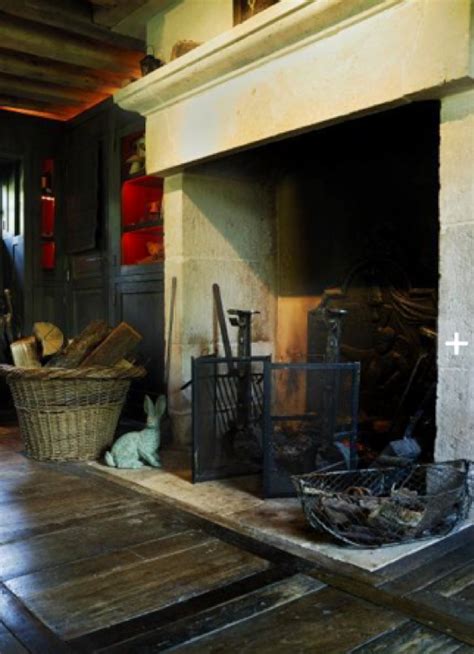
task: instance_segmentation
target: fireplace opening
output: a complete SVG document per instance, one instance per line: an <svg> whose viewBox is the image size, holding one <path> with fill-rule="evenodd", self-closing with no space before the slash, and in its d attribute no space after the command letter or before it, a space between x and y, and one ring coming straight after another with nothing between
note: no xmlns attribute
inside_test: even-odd
<svg viewBox="0 0 474 654"><path fill-rule="evenodd" d="M414 456L411 437L416 438L418 460L432 460L435 437L437 302L438 274L439 102L420 102L306 133L188 169L185 190L194 229L202 230L200 260L192 265L189 288L210 296L210 281L220 283L226 308L261 311L253 320L252 355L270 355L274 364L327 364L328 312L342 314L335 358L329 360L344 365L360 364L359 406L357 414L356 465L367 466L384 455L385 460ZM274 371L271 402L278 406L280 415L301 415L325 404L317 399L318 393L327 393L327 383L317 382L317 373L302 369ZM314 469L328 463L315 449L294 421L286 434L275 439L279 454L272 460L286 477L292 473ZM200 342L202 352L227 356L216 334L215 319L192 327L193 353ZM204 416L203 397L216 401L218 389L209 387L209 377L228 367L224 360L215 365L208 360L202 369L208 390L200 396L199 416ZM201 429L194 451L215 452L215 447L203 441L213 438L211 430ZM233 466L226 448L225 470L245 470L238 461ZM237 333L229 325L234 357L237 353ZM287 441L292 430L296 433L294 444ZM251 406L253 424L259 420ZM280 453L289 452L287 465Z"/></svg>
<svg viewBox="0 0 474 654"><path fill-rule="evenodd" d="M435 102L416 104L360 119L282 143L280 152L287 164L276 185L279 300L276 356L280 360L320 360L325 354L327 330L322 308L344 310L339 344L341 361L359 361L361 365L358 442L360 463L368 465L385 450L386 456L410 453L406 446L396 452L388 443L415 435L424 460L432 460L435 435L437 291L438 281L439 106Z"/></svg>

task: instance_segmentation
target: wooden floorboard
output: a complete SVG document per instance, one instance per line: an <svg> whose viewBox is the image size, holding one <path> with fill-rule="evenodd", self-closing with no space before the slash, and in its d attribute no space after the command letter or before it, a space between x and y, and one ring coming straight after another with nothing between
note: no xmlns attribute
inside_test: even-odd
<svg viewBox="0 0 474 654"><path fill-rule="evenodd" d="M432 591L445 597L462 597L465 591L474 584L474 551L471 550L471 561L468 563L455 569L456 570L451 569L450 572L441 579L438 579L432 582L428 587Z"/></svg>
<svg viewBox="0 0 474 654"><path fill-rule="evenodd" d="M47 493L37 497L33 496L18 498L11 498L8 504L8 512L2 527L17 526L27 522L30 526L39 525L53 521L57 522L71 518L72 509L74 512L73 517L80 517L93 514L97 509L117 502L119 497L116 493L102 492L98 498L95 489L73 488L63 488L63 492L52 492L49 488Z"/></svg>
<svg viewBox="0 0 474 654"><path fill-rule="evenodd" d="M401 616L391 611L381 609L371 604L331 588L324 588L294 601L282 607L260 614L253 618L177 647L174 651L181 652L239 652L243 654L269 654L297 652L301 654L312 654L316 651L325 652L346 652L356 645L365 642L379 633L398 626L404 620Z"/></svg>
<svg viewBox="0 0 474 654"><path fill-rule="evenodd" d="M473 649L451 636L470 644L474 624L461 613L473 605L472 544L466 534L433 548L425 559L418 554L405 565L382 574L347 577L347 571L325 570L269 545L188 514L93 474L86 465L37 463L26 459L13 429L0 427L0 644L0 654L32 654L157 652L161 651L218 652L325 652L416 652L464 654Z"/></svg>
<svg viewBox="0 0 474 654"><path fill-rule="evenodd" d="M417 579L422 568L427 565L429 567L434 564L441 568L443 564L437 564L442 560L446 561L450 559L454 552L460 548L465 547L469 548L474 546L474 525L469 525L450 534L448 538L444 538L429 544L425 547L407 557L403 557L393 563L386 566L373 575L365 576L365 581L370 581L370 576L372 576L374 585L386 584L404 577Z"/></svg>
<svg viewBox="0 0 474 654"><path fill-rule="evenodd" d="M351 650L350 654L455 654L461 654L465 646L457 641L448 636L411 621L407 621L396 628L376 637L370 641L358 647Z"/></svg>
<svg viewBox="0 0 474 654"><path fill-rule="evenodd" d="M423 563L419 565L416 569L402 574L396 578L387 582L383 582L383 588L392 592L395 594L404 595L416 590L422 589L463 567L469 562L474 554L474 531L470 530L466 530L467 541L457 548L436 558L432 558L426 557Z"/></svg>
<svg viewBox="0 0 474 654"><path fill-rule="evenodd" d="M23 541L38 536L43 536L67 529L72 526L77 527L88 523L92 518L105 520L116 517L119 512L125 517L139 508L143 510L145 505L138 500L129 500L127 497L102 506L96 506L94 510L85 515L74 515L74 510L67 516L63 516L61 520L51 519L40 524L28 524L27 521L16 526L10 523L0 527L0 546L17 541Z"/></svg>
<svg viewBox="0 0 474 654"><path fill-rule="evenodd" d="M118 505L112 515L106 518L102 516L94 517L77 525L73 523L66 528L60 527L45 534L8 543L0 547L0 579L6 580L33 572L63 564L132 546L158 537L182 532L188 528L182 516L173 515L157 506L151 507L143 507L138 504L124 510Z"/></svg>
<svg viewBox="0 0 474 654"><path fill-rule="evenodd" d="M146 649L147 653L160 652L213 632L218 632L223 629L249 619L254 619L256 615L284 606L308 594L321 589L324 585L304 575L297 574L285 579L280 580L239 596L234 599L224 603L220 603L206 610L198 612L188 617L173 622L161 628L149 632L136 638L130 638L120 644L99 650L110 654L132 654Z"/></svg>
<svg viewBox="0 0 474 654"><path fill-rule="evenodd" d="M31 613L19 599L0 583L0 622L25 649L32 654L65 654L71 652L71 648L58 637L49 629L35 616Z"/></svg>
<svg viewBox="0 0 474 654"><path fill-rule="evenodd" d="M386 609L397 611L407 617L415 620L430 628L443 632L470 645L474 645L474 617L471 606L464 602L454 599L443 598L438 594L429 590L423 590L400 594L384 587L376 587L370 584L342 575L337 575L330 571L319 568L310 574L330 586L364 599Z"/></svg>
<svg viewBox="0 0 474 654"><path fill-rule="evenodd" d="M3 654L28 654L28 650L26 650L23 646L4 625L0 622L0 652Z"/></svg>
<svg viewBox="0 0 474 654"><path fill-rule="evenodd" d="M175 624L185 624L188 619L193 620L216 607L224 607L235 599L240 598L288 577L288 572L275 567L271 567L264 571L196 596L160 610L151 612L137 618L128 620L116 625L90 633L70 641L76 651L86 654L90 652L105 651L117 645L134 641L143 637L148 641L149 635L160 634L168 628L172 629Z"/></svg>
<svg viewBox="0 0 474 654"><path fill-rule="evenodd" d="M159 554L158 549L151 557L125 564L114 570L99 569L98 574L87 574L81 578L52 587L45 589L30 579L13 581L8 585L22 601L53 630L66 640L94 630L183 601L193 596L223 585L265 569L268 563L246 552L219 541L205 537L201 539L194 537L194 544L189 543L188 548L175 552Z"/></svg>

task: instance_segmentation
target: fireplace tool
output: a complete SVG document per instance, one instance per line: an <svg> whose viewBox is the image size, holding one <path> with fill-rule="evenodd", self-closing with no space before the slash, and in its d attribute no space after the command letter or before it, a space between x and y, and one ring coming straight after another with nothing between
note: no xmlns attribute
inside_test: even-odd
<svg viewBox="0 0 474 654"><path fill-rule="evenodd" d="M261 312L256 311L229 309L228 314L231 325L238 328L238 337L237 354L238 358L237 371L237 403L236 420L232 434L233 446L234 451L241 446L253 448L252 458L261 456L261 435L257 435L254 431L251 420L252 404L252 374L251 365L248 359L252 356L251 347L251 326L252 316Z"/></svg>
<svg viewBox="0 0 474 654"><path fill-rule="evenodd" d="M251 353L251 324L252 316L260 312L232 309L228 311L230 323L238 328L238 338L237 357L233 358L219 285L213 284L213 293L217 317L227 364L227 373L217 375L215 379L216 413L223 427L224 439L224 446L229 456L249 461L258 462L262 459L261 430L257 425L263 410L263 376L254 374L250 360Z"/></svg>
<svg viewBox="0 0 474 654"><path fill-rule="evenodd" d="M316 464L319 470L333 468L341 466L340 455L342 455L347 469L351 467L354 453L343 443L335 441L334 436L336 431L338 408L338 399L340 395L340 376L337 370L329 374L323 390L322 405L321 445L318 449ZM322 309L323 318L328 330L327 334L324 363L339 363L342 327L342 322L349 311L341 308L332 308L327 306ZM329 463L334 457L335 447L338 451L337 462Z"/></svg>
<svg viewBox="0 0 474 654"><path fill-rule="evenodd" d="M231 325L238 328L237 349L237 364L234 374L236 375L237 393L236 419L228 433L230 446L233 453L240 458L255 461L260 461L263 453L261 427L252 419L256 414L254 403L254 392L259 390L252 383L253 377L251 364L249 359L252 355L251 346L251 328L252 316L261 313L258 311L228 309L228 314Z"/></svg>
<svg viewBox="0 0 474 654"><path fill-rule="evenodd" d="M219 285L215 282L212 287L216 313L226 358L228 362L227 365L230 374L234 368L234 363L232 357L232 352L230 343L222 300Z"/></svg>
<svg viewBox="0 0 474 654"><path fill-rule="evenodd" d="M428 412L436 393L436 344L437 332L430 328L422 327L418 331L431 342L430 351L419 355L395 412L392 431L396 433L403 429L402 438L391 441L382 451L376 461L377 465L410 465L419 458L422 453L422 448L414 436L417 427ZM402 419L403 407L415 385L425 387L425 391L420 402L411 415L407 424L403 426Z"/></svg>
<svg viewBox="0 0 474 654"><path fill-rule="evenodd" d="M340 355L342 325L342 321L348 312L346 309L338 308L324 307L324 317L328 328L328 332L326 345L325 358L325 363L339 363Z"/></svg>
<svg viewBox="0 0 474 654"><path fill-rule="evenodd" d="M234 371L234 362L226 323L224 310L219 285L215 282L212 287L214 302L219 328L221 335L229 375ZM192 383L192 379L184 383L179 389L182 391L189 387Z"/></svg>

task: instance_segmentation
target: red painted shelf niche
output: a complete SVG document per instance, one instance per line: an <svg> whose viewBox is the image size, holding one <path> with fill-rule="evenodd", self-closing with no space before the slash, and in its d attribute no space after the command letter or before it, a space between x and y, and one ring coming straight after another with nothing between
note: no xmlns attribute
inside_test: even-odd
<svg viewBox="0 0 474 654"><path fill-rule="evenodd" d="M162 214L163 179L158 177L141 175L129 178L122 183L121 196L122 218L122 265L137 265L159 263L164 261L164 238Z"/></svg>
<svg viewBox="0 0 474 654"><path fill-rule="evenodd" d="M53 188L54 170L54 163L53 159L44 159L41 163L41 215L40 222L41 256L41 266L43 270L53 270L55 267L55 230L56 208L56 200Z"/></svg>
<svg viewBox="0 0 474 654"><path fill-rule="evenodd" d="M43 242L41 245L41 265L43 270L54 270L55 266L55 244L53 240L48 242Z"/></svg>

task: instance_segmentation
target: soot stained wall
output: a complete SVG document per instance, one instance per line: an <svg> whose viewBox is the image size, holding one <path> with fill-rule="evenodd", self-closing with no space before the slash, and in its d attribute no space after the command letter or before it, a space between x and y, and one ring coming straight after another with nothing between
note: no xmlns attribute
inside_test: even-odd
<svg viewBox="0 0 474 654"><path fill-rule="evenodd" d="M436 285L438 270L436 253L438 234L438 173L439 111L436 104L419 104L354 121L288 142L281 152L286 162L286 169L277 188L277 204L281 269L280 292L283 296L319 293L327 286L341 281L341 275L362 256L372 255L376 247L379 255L390 254L402 264L416 286ZM287 271L283 265L297 254Z"/></svg>
<svg viewBox="0 0 474 654"><path fill-rule="evenodd" d="M276 185L276 207L278 242L278 309L277 354L281 359L304 359L306 355L306 315L308 310L317 306L319 297L325 288L340 285L349 271L357 262L372 257L387 257L399 263L409 276L412 286L438 288L438 231L439 104L426 102L376 114L289 140L274 146L279 168Z"/></svg>

